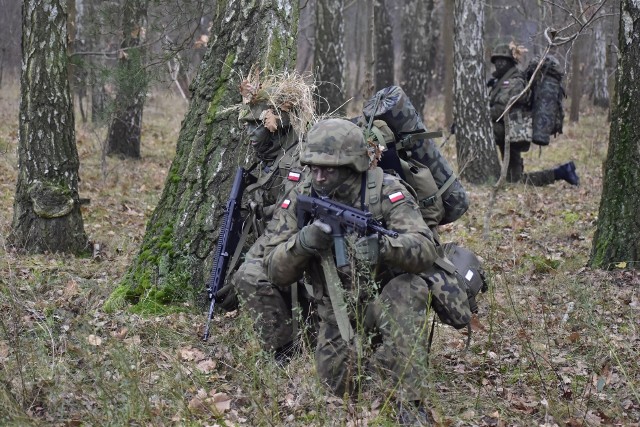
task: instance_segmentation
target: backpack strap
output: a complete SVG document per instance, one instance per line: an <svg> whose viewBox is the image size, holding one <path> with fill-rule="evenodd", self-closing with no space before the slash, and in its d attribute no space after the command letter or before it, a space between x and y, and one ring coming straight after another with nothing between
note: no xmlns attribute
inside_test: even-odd
<svg viewBox="0 0 640 427"><path fill-rule="evenodd" d="M439 138L443 136L442 131L434 131L430 132L413 133L406 136L400 140L397 144L400 148L407 151L411 150L414 146L416 140L421 139L426 139Z"/></svg>
<svg viewBox="0 0 640 427"><path fill-rule="evenodd" d="M366 182L365 195L364 199L368 201L367 210L371 212L375 218L379 220L383 216L381 200L382 188L384 173L381 168L376 168L367 171L367 178Z"/></svg>

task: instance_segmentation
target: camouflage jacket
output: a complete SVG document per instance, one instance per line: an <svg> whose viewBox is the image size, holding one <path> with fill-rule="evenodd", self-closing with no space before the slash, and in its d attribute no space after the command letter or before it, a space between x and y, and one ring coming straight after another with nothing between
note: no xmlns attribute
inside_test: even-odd
<svg viewBox="0 0 640 427"><path fill-rule="evenodd" d="M382 180L382 186L377 209L370 210L383 224L388 229L397 231L400 235L396 238L383 237L387 244L381 244L380 262L384 264L383 270L390 268L404 272L417 273L422 272L431 267L437 256L436 248L431 231L422 218L418 205L407 189L403 186L398 178L385 174ZM304 272L308 272L315 289L326 286L319 262L315 255L310 254L301 249L298 242L298 229L296 215L296 195L301 194L310 194L311 190L310 180L308 179L300 185L294 188L276 211L267 231L268 237L264 262L268 277L274 283L280 286L287 286L301 278ZM361 208L360 182L347 197L335 201Z"/></svg>
<svg viewBox="0 0 640 427"><path fill-rule="evenodd" d="M299 151L300 147L296 135L292 133L281 142L282 149L277 157L271 161L262 161L257 164L257 173L253 173L257 178L257 182L247 187L246 192L249 194L250 204L253 208L258 210L258 218L265 224L271 219L277 203L287 192L304 179L304 168L300 165L299 158Z"/></svg>
<svg viewBox="0 0 640 427"><path fill-rule="evenodd" d="M496 82L491 89L489 101L490 109L491 119L494 124L503 113L511 98L519 94L526 86L526 80L524 75L515 65L499 79ZM529 94L527 93L519 99L516 105L522 108L529 104Z"/></svg>

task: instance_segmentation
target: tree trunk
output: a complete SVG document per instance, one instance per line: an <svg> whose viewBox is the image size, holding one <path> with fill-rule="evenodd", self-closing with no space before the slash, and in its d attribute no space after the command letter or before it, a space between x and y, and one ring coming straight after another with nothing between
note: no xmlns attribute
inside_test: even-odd
<svg viewBox="0 0 640 427"><path fill-rule="evenodd" d="M403 70L402 87L423 120L429 75L433 65L429 60L430 48L432 44L431 35L433 31L427 26L433 7L433 0L409 0L404 3L403 14Z"/></svg>
<svg viewBox="0 0 640 427"><path fill-rule="evenodd" d="M317 69L318 88L319 100L318 110L320 114L326 114L335 111L342 111L342 105L346 102L344 76L345 62L344 39L344 27L343 14L344 0L316 0L316 18L314 63Z"/></svg>
<svg viewBox="0 0 640 427"><path fill-rule="evenodd" d="M87 238L84 231L78 193L78 177L79 161L76 147L73 111L68 78L66 7L64 0L25 0L23 4L22 23L22 41L23 63L21 77L21 99L19 121L18 167L19 171L14 207L14 212L10 242L32 254L46 251L80 253L87 248Z"/></svg>
<svg viewBox="0 0 640 427"><path fill-rule="evenodd" d="M147 28L147 0L126 0L123 7L123 37L116 76L117 91L113 113L107 139L107 154L113 155L115 154L132 158L140 158L141 128L143 108L146 94L147 78L145 67L145 54L146 48L142 46Z"/></svg>
<svg viewBox="0 0 640 427"><path fill-rule="evenodd" d="M454 2L450 0L445 0L443 7L442 32L442 39L444 63L444 124L448 130L453 123L453 104L454 66L453 62L454 50L453 42L454 26Z"/></svg>
<svg viewBox="0 0 640 427"><path fill-rule="evenodd" d="M640 112L640 68L640 28L637 24L640 20L640 6L636 1L624 0L621 3L621 17L619 33L619 59L616 77L616 90L613 103L608 152L604 167L603 189L600 204L596 231L594 235L590 263L592 267L608 269L614 268L616 264L623 262L630 268L640 269L640 152L638 148L640 139L640 126L638 119Z"/></svg>
<svg viewBox="0 0 640 427"><path fill-rule="evenodd" d="M606 39L604 30L605 18L600 18L595 21L594 25L593 66L592 72L594 77L593 100L594 105L603 108L609 108L610 101L608 87L608 81L606 67Z"/></svg>
<svg viewBox="0 0 640 427"><path fill-rule="evenodd" d="M394 64L393 41L392 29L389 14L384 0L375 0L374 5L374 25L375 31L373 36L375 37L374 45L375 51L375 85L376 91L394 84Z"/></svg>
<svg viewBox="0 0 640 427"><path fill-rule="evenodd" d="M485 83L485 70L483 34L484 28L484 11L482 3L456 0L454 7L454 94L454 113L458 170L461 177L472 183L485 183L497 180L500 174L500 167L496 149L493 139L488 104L488 96Z"/></svg>
<svg viewBox="0 0 640 427"><path fill-rule="evenodd" d="M582 46L581 36L578 36L574 41L571 54L571 70L570 91L571 95L570 114L569 118L571 122L578 122L579 120L580 103L583 90L583 77L581 68L582 64L581 59L581 44Z"/></svg>
<svg viewBox="0 0 640 427"><path fill-rule="evenodd" d="M247 4L243 2L227 2L214 18L208 50L191 86L194 91L188 111L183 121L177 145L177 151L166 180L162 196L150 220L138 255L131 265L125 278L106 303L106 309L118 308L128 302L136 303L135 311L157 311L165 304L188 300L197 291L202 291L211 266L220 223L226 204L236 168L249 160L248 147L241 138L242 133L238 121L238 107L242 100L238 88L241 76L247 76L253 64L265 70L281 71L294 68L297 26L297 0L265 1Z"/></svg>
<svg viewBox="0 0 640 427"><path fill-rule="evenodd" d="M314 65L315 28L315 0L299 0L299 11L300 9L297 43L296 70L300 73L313 73Z"/></svg>

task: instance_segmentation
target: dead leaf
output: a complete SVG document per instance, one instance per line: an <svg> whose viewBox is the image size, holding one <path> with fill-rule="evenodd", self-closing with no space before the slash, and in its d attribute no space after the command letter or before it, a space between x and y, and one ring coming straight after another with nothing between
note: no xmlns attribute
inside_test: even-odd
<svg viewBox="0 0 640 427"><path fill-rule="evenodd" d="M189 347L187 347L180 349L179 352L181 359L187 361L196 361L196 362L204 359L205 357L204 353L200 350Z"/></svg>
<svg viewBox="0 0 640 427"><path fill-rule="evenodd" d="M95 335L92 334L87 337L88 344L95 346L101 346L103 339Z"/></svg>
<svg viewBox="0 0 640 427"><path fill-rule="evenodd" d="M7 358L9 354L9 345L4 341L0 341L0 361L3 359Z"/></svg>
<svg viewBox="0 0 640 427"><path fill-rule="evenodd" d="M75 280L72 279L67 282L63 294L65 298L69 298L78 295L80 292L78 284Z"/></svg>
<svg viewBox="0 0 640 427"><path fill-rule="evenodd" d="M579 340L580 336L581 335L577 332L573 332L568 336L568 340L572 343L576 343Z"/></svg>
<svg viewBox="0 0 640 427"><path fill-rule="evenodd" d="M486 327L481 323L477 315L473 313L472 318L470 323L471 323L472 330L477 331L486 331Z"/></svg>
<svg viewBox="0 0 640 427"><path fill-rule="evenodd" d="M214 404L217 411L221 414L230 409L231 399L226 393L219 392L221 393L216 393L212 396L211 400Z"/></svg>
<svg viewBox="0 0 640 427"><path fill-rule="evenodd" d="M134 335L134 336L124 339L124 342L131 345L138 345L141 343L141 339L139 335Z"/></svg>
<svg viewBox="0 0 640 427"><path fill-rule="evenodd" d="M263 120L265 128L272 132L272 133L276 131L278 127L278 116L270 109L265 112L264 116L264 120Z"/></svg>
<svg viewBox="0 0 640 427"><path fill-rule="evenodd" d="M128 327L124 327L119 330L120 331L115 331L111 332L111 336L118 339L124 339L126 336L128 331Z"/></svg>
<svg viewBox="0 0 640 427"><path fill-rule="evenodd" d="M216 362L210 359L206 359L208 360L203 360L199 362L196 366L197 369L202 372L206 374L214 370L217 366Z"/></svg>

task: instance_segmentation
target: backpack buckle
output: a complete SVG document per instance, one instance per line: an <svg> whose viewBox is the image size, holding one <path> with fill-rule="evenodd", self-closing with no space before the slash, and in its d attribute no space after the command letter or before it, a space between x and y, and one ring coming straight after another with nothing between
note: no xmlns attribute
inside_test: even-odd
<svg viewBox="0 0 640 427"><path fill-rule="evenodd" d="M435 203L437 194L434 194L434 195L420 200L418 203L420 208L426 208L431 206Z"/></svg>

